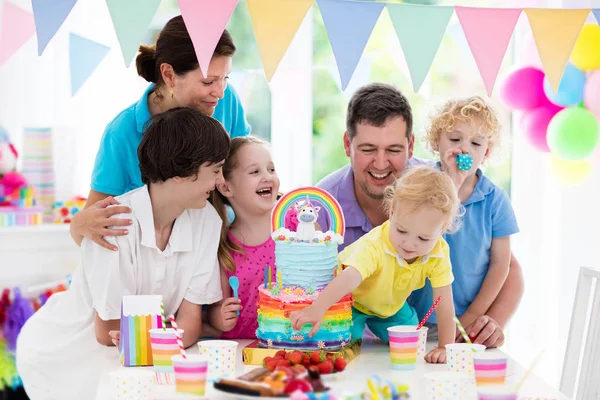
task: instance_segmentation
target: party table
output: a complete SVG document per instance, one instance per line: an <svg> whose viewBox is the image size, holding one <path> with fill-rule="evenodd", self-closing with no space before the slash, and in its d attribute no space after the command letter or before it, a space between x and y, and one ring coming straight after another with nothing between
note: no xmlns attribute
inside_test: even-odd
<svg viewBox="0 0 600 400"><path fill-rule="evenodd" d="M324 383L337 394L348 392L360 393L367 390L367 381L373 374L377 374L381 378L408 385L412 399L428 399L425 393L425 375L429 373L448 371L448 366L444 364L429 364L422 360L418 361L416 370L408 372L393 370L391 365L388 346L379 342L365 341L362 346L361 353L357 358L350 362L342 373L324 378ZM532 373L525 382L519 393L519 399L550 399L563 400L568 398ZM115 399L114 386L109 376L111 372L126 368L119 364L117 348L106 348L106 362L102 367L102 375L96 399L101 400ZM152 388L153 400L182 399L193 399L193 397L175 394L174 386L168 385L156 385ZM507 383L516 385L521 379L527 368L508 357ZM242 361L242 349L252 340L238 340L238 346L236 368L236 376L241 375L257 367L250 365L245 365ZM212 387L212 383L207 383L206 398L218 400L236 398L231 395L218 392ZM141 373L145 373L153 367L129 367L127 369ZM198 347L194 346L186 351L194 354L198 353ZM491 349L486 352L502 352L498 349ZM433 347L436 343L429 343L428 346Z"/></svg>

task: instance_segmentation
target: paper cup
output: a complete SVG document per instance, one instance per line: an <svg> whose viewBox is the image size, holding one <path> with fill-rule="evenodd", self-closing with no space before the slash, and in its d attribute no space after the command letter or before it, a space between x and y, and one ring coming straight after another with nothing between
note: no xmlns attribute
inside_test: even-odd
<svg viewBox="0 0 600 400"><path fill-rule="evenodd" d="M469 376L465 374L452 372L439 372L435 373L430 373L425 375L426 384L425 387L426 399L431 400L461 400L466 398Z"/></svg>
<svg viewBox="0 0 600 400"><path fill-rule="evenodd" d="M473 363L475 374L476 383L478 386L483 385L504 385L506 380L507 368L507 356L498 352L482 352L482 353L473 353Z"/></svg>
<svg viewBox="0 0 600 400"><path fill-rule="evenodd" d="M477 388L478 396L478 400L517 400L517 394L514 387L502 386L481 386Z"/></svg>
<svg viewBox="0 0 600 400"><path fill-rule="evenodd" d="M196 354L187 354L186 359L181 355L172 356L172 360L174 371L176 392L181 393L191 394L199 396L204 396L208 369L208 361L204 356Z"/></svg>
<svg viewBox="0 0 600 400"><path fill-rule="evenodd" d="M234 376L236 365L237 349L238 343L234 341L224 340L206 340L197 343L199 348L200 354L209 360L208 379L211 381L221 378L221 377Z"/></svg>
<svg viewBox="0 0 600 400"><path fill-rule="evenodd" d="M427 348L426 350L427 342L427 338L428 328L426 327L422 327L419 331L419 344L418 348L417 357L418 359L422 359L427 353Z"/></svg>
<svg viewBox="0 0 600 400"><path fill-rule="evenodd" d="M136 369L124 368L120 370L112 372L109 374L114 393L116 400L149 400L153 383L154 375L153 371L146 369Z"/></svg>
<svg viewBox="0 0 600 400"><path fill-rule="evenodd" d="M416 369L416 361L419 342L419 331L416 330L416 326L394 326L388 328L389 343L390 349L390 356L392 365L392 369L408 371Z"/></svg>
<svg viewBox="0 0 600 400"><path fill-rule="evenodd" d="M463 343L446 344L447 358L447 363L449 368L452 372L473 374L473 354L476 352L484 352L486 347L484 345Z"/></svg>
<svg viewBox="0 0 600 400"><path fill-rule="evenodd" d="M173 384L174 382L172 356L180 354L180 350L177 341L177 337L174 329L169 328L165 330L161 329L151 329L149 330L155 376L155 382L159 384ZM181 334L183 335L183 330L180 329Z"/></svg>

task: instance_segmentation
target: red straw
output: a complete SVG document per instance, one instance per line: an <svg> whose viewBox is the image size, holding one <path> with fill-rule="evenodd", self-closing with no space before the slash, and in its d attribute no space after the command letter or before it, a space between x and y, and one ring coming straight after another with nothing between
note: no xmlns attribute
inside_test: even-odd
<svg viewBox="0 0 600 400"><path fill-rule="evenodd" d="M428 319L438 304L442 298L443 297L439 296L434 303L422 320L417 327L416 330L420 330L425 323Z"/></svg>
<svg viewBox="0 0 600 400"><path fill-rule="evenodd" d="M186 353L183 345L181 333L178 328L175 319L173 315L170 315L169 318L172 326L175 331L177 343L179 347L181 355L184 359L187 359Z"/></svg>

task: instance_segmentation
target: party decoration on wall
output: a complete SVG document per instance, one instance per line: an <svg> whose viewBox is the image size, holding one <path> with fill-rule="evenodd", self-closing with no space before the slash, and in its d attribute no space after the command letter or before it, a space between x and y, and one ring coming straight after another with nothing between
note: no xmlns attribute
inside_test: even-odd
<svg viewBox="0 0 600 400"><path fill-rule="evenodd" d="M2 17L0 25L0 67L19 50L35 33L35 22L32 14L4 0L0 5L3 6L0 13Z"/></svg>
<svg viewBox="0 0 600 400"><path fill-rule="evenodd" d="M548 77L552 89L557 92L565 68L578 36L590 12L590 9L524 9L529 21L536 45L545 73Z"/></svg>
<svg viewBox="0 0 600 400"><path fill-rule="evenodd" d="M386 3L368 2L359 2L340 0L316 0L319 7L339 71L342 90L346 88L357 66L366 45L384 7Z"/></svg>
<svg viewBox="0 0 600 400"><path fill-rule="evenodd" d="M546 107L539 107L523 115L520 126L526 135L529 142L535 149L544 152L549 152L550 150L547 143L547 129L550 122L555 114Z"/></svg>
<svg viewBox="0 0 600 400"><path fill-rule="evenodd" d="M551 121L548 127L547 138L549 147L551 151L562 159L574 161L583 160L592 154L598 142L598 121L594 115L584 108L577 106L571 106L559 112Z"/></svg>
<svg viewBox="0 0 600 400"><path fill-rule="evenodd" d="M462 7L456 6L455 10L464 32L486 88L489 96L491 95L497 76L515 26L523 9L500 8L496 9L490 8L484 8Z"/></svg>
<svg viewBox="0 0 600 400"><path fill-rule="evenodd" d="M71 95L74 96L79 90L102 61L107 55L110 48L106 46L78 35L70 33L70 47L69 51L70 63L69 61L71 76Z"/></svg>
<svg viewBox="0 0 600 400"><path fill-rule="evenodd" d="M106 0L109 11L115 30L121 49L126 66L129 67L135 55L137 54L139 47L147 33L150 24L160 4L160 0Z"/></svg>
<svg viewBox="0 0 600 400"><path fill-rule="evenodd" d="M544 74L542 70L532 67L525 67L511 71L505 78L501 86L501 96L504 102L510 107L518 110L525 111L533 110L539 107L547 101L543 89Z"/></svg>
<svg viewBox="0 0 600 400"><path fill-rule="evenodd" d="M572 51L570 59L573 64L578 68L584 71L590 71L600 68L600 29L599 25L589 24L584 25Z"/></svg>
<svg viewBox="0 0 600 400"><path fill-rule="evenodd" d="M38 44L38 55L41 55L49 43L66 19L77 2L77 0L32 0L32 6L35 22Z"/></svg>
<svg viewBox="0 0 600 400"><path fill-rule="evenodd" d="M404 54L409 70L414 91L418 92L428 73L439 48L440 44L453 13L453 7L445 6L427 6L404 4L387 4L387 9ZM414 40L416 36L420 40Z"/></svg>
<svg viewBox="0 0 600 400"><path fill-rule="evenodd" d="M600 9L594 9L592 10L597 22L600 24Z"/></svg>
<svg viewBox="0 0 600 400"><path fill-rule="evenodd" d="M584 88L586 81L586 73L579 69L569 62L566 67L557 92L553 90L547 77L544 80L544 92L548 99L553 103L562 106L569 106L578 104L582 102L584 97Z"/></svg>
<svg viewBox="0 0 600 400"><path fill-rule="evenodd" d="M238 0L178 0L180 10L187 29L191 37L203 76L206 77L211 59L217 44L237 4Z"/></svg>
<svg viewBox="0 0 600 400"><path fill-rule="evenodd" d="M284 2L280 0L247 0L247 4L264 70L267 82L270 82L278 66L305 17L307 13L314 3L314 0L297 0L288 2Z"/></svg>

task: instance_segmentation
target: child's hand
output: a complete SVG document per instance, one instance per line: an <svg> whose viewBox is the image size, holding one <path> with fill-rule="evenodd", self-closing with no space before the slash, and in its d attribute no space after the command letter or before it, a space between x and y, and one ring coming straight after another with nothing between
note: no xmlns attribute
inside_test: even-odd
<svg viewBox="0 0 600 400"><path fill-rule="evenodd" d="M111 330L110 332L109 330L109 335L111 338L114 345L118 348L120 347L120 331L115 330Z"/></svg>
<svg viewBox="0 0 600 400"><path fill-rule="evenodd" d="M444 348L436 348L428 353L424 358L426 362L431 363L446 363L446 349Z"/></svg>
<svg viewBox="0 0 600 400"><path fill-rule="evenodd" d="M313 305L307 307L300 311L292 312L290 315L290 319L292 323L292 328L297 331L301 329L303 325L308 324L312 325L312 329L309 333L309 337L312 337L319 329L322 323L324 317L324 313L319 309Z"/></svg>
<svg viewBox="0 0 600 400"><path fill-rule="evenodd" d="M240 298L231 297L224 300L221 305L220 310L220 315L222 327L224 332L231 331L235 326L239 317L236 311L240 311L242 308Z"/></svg>
<svg viewBox="0 0 600 400"><path fill-rule="evenodd" d="M447 167L447 171L454 183L458 190L461 187L469 173L469 171L463 171L459 169L457 164L456 159L457 154L462 154L462 150L456 148L452 149L449 149L443 156L444 165Z"/></svg>

